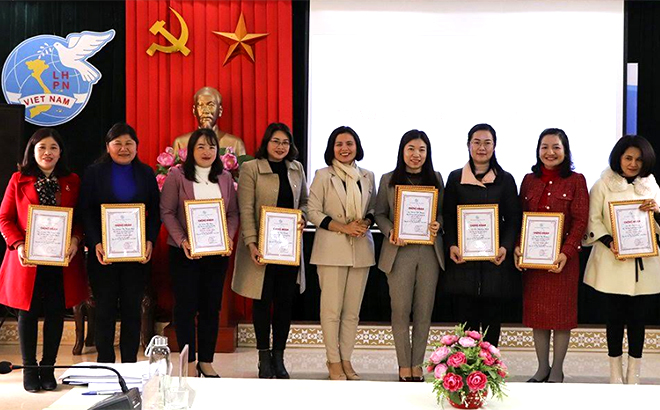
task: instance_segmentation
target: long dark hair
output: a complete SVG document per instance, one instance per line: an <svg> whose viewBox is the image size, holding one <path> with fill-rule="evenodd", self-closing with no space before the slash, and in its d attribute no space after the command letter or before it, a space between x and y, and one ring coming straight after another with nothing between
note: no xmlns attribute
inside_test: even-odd
<svg viewBox="0 0 660 410"><path fill-rule="evenodd" d="M468 133L468 137L467 144L469 149L469 147L472 139L475 133L479 131L488 131L492 135L493 141L493 149L495 149L497 141L497 137L494 128L490 125L485 123L481 123L476 125L472 127ZM503 171L496 158L495 152L494 151L489 163L489 170L492 169L497 174ZM474 162L470 154L469 158L469 162L472 172L476 175Z"/></svg>
<svg viewBox="0 0 660 410"><path fill-rule="evenodd" d="M268 159L267 147L274 133L278 131L285 133L289 140L289 151L284 160L291 161L297 159L299 152L292 137L292 134L287 124L275 122L268 125L267 129L265 131L259 148L255 155L255 158L260 159Z"/></svg>
<svg viewBox="0 0 660 410"><path fill-rule="evenodd" d="M407 144L412 141L418 139L422 140L426 145L426 158L421 170L422 185L430 186L434 186L439 189L441 188L438 178L436 177L432 161L431 143L426 133L419 130L414 129L407 132L402 136L399 147L397 159L397 164L390 181L389 186L393 187L397 185L407 185L409 182L406 173L406 165L404 159L404 150Z"/></svg>
<svg viewBox="0 0 660 410"><path fill-rule="evenodd" d="M22 161L19 167L21 174L28 176L37 176L42 172L37 163L35 157L35 148L37 144L45 138L52 137L58 145L60 149L60 157L56 164L52 174L57 177L66 176L72 173L71 172L67 165L67 156L63 141L58 131L52 128L40 128L29 138Z"/></svg>
<svg viewBox="0 0 660 410"><path fill-rule="evenodd" d="M332 166L332 162L334 158L334 146L338 135L345 133L352 135L355 141L356 147L356 152L355 161L359 161L363 159L364 155L364 151L359 137L357 133L350 127L346 126L341 126L333 130L331 134L330 134L324 156L325 161L328 166Z"/></svg>
<svg viewBox="0 0 660 410"><path fill-rule="evenodd" d="M218 177L224 170L223 164L218 151L219 144L217 136L213 130L204 128L200 128L192 133L189 139L187 147L187 156L185 161L183 164L183 169L185 178L193 182L197 182L196 175L194 154L195 146L199 139L203 137L209 145L216 147L216 157L212 163L210 172L208 177L210 182L217 183L218 181Z"/></svg>
<svg viewBox="0 0 660 410"><path fill-rule="evenodd" d="M559 138L564 150L565 157L563 162L559 166L559 174L561 178L568 178L573 172L574 167L573 165L569 142L567 135L562 129L556 128L548 128L541 133L538 140L536 150L536 164L531 167L531 169L536 177L542 177L542 162L539 153L543 138L548 135L555 135Z"/></svg>
<svg viewBox="0 0 660 410"><path fill-rule="evenodd" d="M655 164L656 158L654 150L650 143L643 136L631 135L626 135L618 140L611 152L609 159L610 168L619 175L623 175L623 171L621 167L621 158L627 149L631 147L637 148L641 151L642 166L638 175L641 178L647 177L651 174Z"/></svg>
<svg viewBox="0 0 660 410"><path fill-rule="evenodd" d="M128 135L136 144L136 149L139 145L139 141L136 132L133 127L126 123L121 122L119 123L115 123L108 131L104 138L104 142L106 146L115 139L124 135ZM110 155L107 151L99 157L96 161L96 163L105 162L109 162L113 160ZM136 155L131 164L137 164L142 162L139 159L136 151Z"/></svg>

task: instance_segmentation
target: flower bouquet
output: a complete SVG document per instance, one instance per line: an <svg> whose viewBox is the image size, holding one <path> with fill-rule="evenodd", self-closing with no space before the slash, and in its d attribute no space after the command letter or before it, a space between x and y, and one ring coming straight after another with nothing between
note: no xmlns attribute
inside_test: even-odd
<svg viewBox="0 0 660 410"><path fill-rule="evenodd" d="M482 334L476 331L464 330L464 325L460 325L455 328L454 332L443 336L440 342L433 344L433 352L426 364L428 372L432 374L434 378L427 378L427 381L432 381L438 402L444 398L448 399L451 405L457 408L470 409L480 408L484 403L489 392L500 400L505 395L502 390L507 373L507 367L501 360L499 349L484 340Z"/></svg>
<svg viewBox="0 0 660 410"><path fill-rule="evenodd" d="M167 147L165 151L158 155L157 160L156 180L158 184L159 190L162 190L166 177L172 167L182 164L184 163L187 157L187 149L179 149L176 153L172 147Z"/></svg>

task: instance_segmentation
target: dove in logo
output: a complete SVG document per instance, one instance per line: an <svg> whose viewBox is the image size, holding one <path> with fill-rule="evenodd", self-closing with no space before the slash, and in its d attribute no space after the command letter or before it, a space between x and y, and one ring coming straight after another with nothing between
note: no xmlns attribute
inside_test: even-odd
<svg viewBox="0 0 660 410"><path fill-rule="evenodd" d="M39 126L55 126L67 122L80 113L90 98L92 88L101 78L101 72L87 61L115 37L115 29L102 32L84 31L80 33L71 33L65 38L52 35L39 35L25 40L12 51L5 61L2 72L2 87L5 98L9 104L22 104L26 106L26 121Z"/></svg>
<svg viewBox="0 0 660 410"><path fill-rule="evenodd" d="M67 36L67 45L65 46L59 42L55 42L53 46L57 51L61 62L64 66L78 71L84 81L96 83L101 78L101 73L93 66L85 60L97 53L106 43L113 39L115 34L114 29L103 33L90 32L86 31L82 33L72 33Z"/></svg>

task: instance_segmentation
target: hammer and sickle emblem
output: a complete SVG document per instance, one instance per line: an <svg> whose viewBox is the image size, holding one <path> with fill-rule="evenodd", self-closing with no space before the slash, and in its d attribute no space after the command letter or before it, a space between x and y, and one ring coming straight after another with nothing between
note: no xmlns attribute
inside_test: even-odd
<svg viewBox="0 0 660 410"><path fill-rule="evenodd" d="M168 30L164 28L165 22L162 20L156 21L151 27L149 31L154 35L161 34L166 40L170 42L171 46L165 46L154 43L153 42L146 52L149 56L153 56L156 51L167 53L173 53L179 51L186 57L190 52L190 50L185 44L187 43L189 34L187 26L181 15L171 7L169 8L179 20L181 27L181 35L178 39L171 34Z"/></svg>

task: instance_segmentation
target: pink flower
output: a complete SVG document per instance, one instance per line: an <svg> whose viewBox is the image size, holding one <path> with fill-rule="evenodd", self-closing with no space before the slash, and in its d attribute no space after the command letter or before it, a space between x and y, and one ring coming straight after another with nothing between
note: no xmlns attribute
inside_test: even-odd
<svg viewBox="0 0 660 410"><path fill-rule="evenodd" d="M466 347L472 347L476 346L476 341L470 337L461 337L458 342L461 346Z"/></svg>
<svg viewBox="0 0 660 410"><path fill-rule="evenodd" d="M453 392L457 391L463 387L463 382L462 377L454 373L449 373L444 376L443 381L443 387L449 391Z"/></svg>
<svg viewBox="0 0 660 410"><path fill-rule="evenodd" d="M435 368L434 372L434 376L437 380L438 379L442 380L448 368L445 364L440 364Z"/></svg>
<svg viewBox="0 0 660 410"><path fill-rule="evenodd" d="M174 156L171 154L167 152L163 152L157 157L157 161L161 166L166 167L171 167L174 163Z"/></svg>
<svg viewBox="0 0 660 410"><path fill-rule="evenodd" d="M159 190L161 190L161 192L166 179L166 175L162 174L158 174L156 177L157 182Z"/></svg>
<svg viewBox="0 0 660 410"><path fill-rule="evenodd" d="M496 360L489 352L485 350L481 350L479 353L479 357L481 357L486 365L491 366L495 364Z"/></svg>
<svg viewBox="0 0 660 410"><path fill-rule="evenodd" d="M235 155L235 153L233 147L230 146L225 148L225 153L230 153Z"/></svg>
<svg viewBox="0 0 660 410"><path fill-rule="evenodd" d="M222 154L221 159L223 163L224 168L229 171L233 170L238 169L238 162L236 156L232 153L228 151L223 156Z"/></svg>
<svg viewBox="0 0 660 410"><path fill-rule="evenodd" d="M429 359L432 363L437 364L441 362L443 360L449 355L450 351L450 350L447 346L444 346L437 348L431 355Z"/></svg>
<svg viewBox="0 0 660 410"><path fill-rule="evenodd" d="M171 147L167 147L165 150L165 152L173 156L174 156L174 149Z"/></svg>
<svg viewBox="0 0 660 410"><path fill-rule="evenodd" d="M491 345L490 343L486 341L483 341L479 344L482 349L489 349Z"/></svg>
<svg viewBox="0 0 660 410"><path fill-rule="evenodd" d="M480 371L475 371L470 374L466 379L467 384L471 392L472 391L478 391L482 390L486 387L487 381L487 376Z"/></svg>
<svg viewBox="0 0 660 410"><path fill-rule="evenodd" d="M467 362L465 354L462 352L458 352L453 354L449 357L447 361L447 365L451 367L458 367Z"/></svg>
<svg viewBox="0 0 660 410"><path fill-rule="evenodd" d="M501 369L505 371L508 370L508 367L504 362L500 361L499 360L498 365Z"/></svg>
<svg viewBox="0 0 660 410"><path fill-rule="evenodd" d="M489 348L489 352L494 355L499 357L500 356L500 352L498 348L492 345Z"/></svg>
<svg viewBox="0 0 660 410"><path fill-rule="evenodd" d="M452 345L458 341L458 336L454 335L446 335L441 338L441 343L445 345L450 346Z"/></svg>
<svg viewBox="0 0 660 410"><path fill-rule="evenodd" d="M178 155L181 162L185 162L187 157L187 149L182 149L184 148L180 149L179 148Z"/></svg>
<svg viewBox="0 0 660 410"><path fill-rule="evenodd" d="M471 330L469 330L465 332L467 336L471 337L471 338L476 340L480 340L482 336L481 335L479 332Z"/></svg>
<svg viewBox="0 0 660 410"><path fill-rule="evenodd" d="M503 378L506 378L507 376L506 372L503 370L498 368L497 371L498 375Z"/></svg>
<svg viewBox="0 0 660 410"><path fill-rule="evenodd" d="M429 373L434 371L435 364L434 366L434 364L430 364L432 365L427 366L427 372L429 372Z"/></svg>

